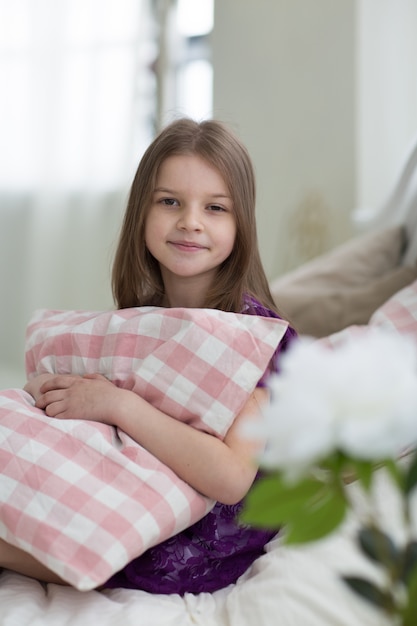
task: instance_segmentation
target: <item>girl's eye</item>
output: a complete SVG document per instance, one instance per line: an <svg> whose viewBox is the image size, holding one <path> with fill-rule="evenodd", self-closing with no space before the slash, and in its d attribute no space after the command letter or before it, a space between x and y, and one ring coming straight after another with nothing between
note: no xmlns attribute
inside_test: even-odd
<svg viewBox="0 0 417 626"><path fill-rule="evenodd" d="M211 205L208 207L210 211L219 212L224 212L226 209L224 207L217 205Z"/></svg>
<svg viewBox="0 0 417 626"><path fill-rule="evenodd" d="M163 198L160 200L161 204L162 204L166 206L175 206L179 203L173 198Z"/></svg>

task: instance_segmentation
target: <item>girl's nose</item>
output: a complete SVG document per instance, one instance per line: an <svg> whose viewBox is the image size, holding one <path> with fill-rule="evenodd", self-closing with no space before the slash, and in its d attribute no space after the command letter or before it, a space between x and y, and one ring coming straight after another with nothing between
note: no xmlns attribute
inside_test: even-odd
<svg viewBox="0 0 417 626"><path fill-rule="evenodd" d="M180 230L191 230L198 231L202 230L201 217L199 211L196 207L184 207L180 214L177 225Z"/></svg>

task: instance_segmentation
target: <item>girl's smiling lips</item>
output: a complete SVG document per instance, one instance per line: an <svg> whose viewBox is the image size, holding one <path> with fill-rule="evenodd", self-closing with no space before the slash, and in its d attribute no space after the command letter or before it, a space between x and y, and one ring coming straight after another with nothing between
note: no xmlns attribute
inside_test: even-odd
<svg viewBox="0 0 417 626"><path fill-rule="evenodd" d="M179 250L187 252L191 252L196 251L207 249L207 247L191 241L177 240L171 240L167 242Z"/></svg>

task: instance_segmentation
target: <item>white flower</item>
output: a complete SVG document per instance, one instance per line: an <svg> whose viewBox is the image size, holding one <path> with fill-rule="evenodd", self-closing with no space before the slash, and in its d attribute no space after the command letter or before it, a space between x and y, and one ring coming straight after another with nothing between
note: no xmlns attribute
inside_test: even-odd
<svg viewBox="0 0 417 626"><path fill-rule="evenodd" d="M261 459L261 465L282 470L290 477L298 474L336 450L341 450L351 457L372 460L380 460L397 457L405 447L414 445L417 441L417 347L412 338L391 333L386 330L369 327L369 331L332 349L316 340L301 337L282 359L281 372L271 380L271 403L265 411L263 423L260 428L268 443Z"/></svg>

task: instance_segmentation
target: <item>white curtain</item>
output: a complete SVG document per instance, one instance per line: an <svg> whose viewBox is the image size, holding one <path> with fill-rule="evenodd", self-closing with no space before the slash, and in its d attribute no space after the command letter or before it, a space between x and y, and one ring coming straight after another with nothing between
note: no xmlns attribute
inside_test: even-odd
<svg viewBox="0 0 417 626"><path fill-rule="evenodd" d="M24 380L24 335L27 321L35 308L63 308L102 309L111 307L110 266L130 182L140 157L153 135L155 104L155 79L152 69L156 56L156 28L152 19L151 0L0 0L0 215L0 285L2 301L0 309L0 389Z"/></svg>

